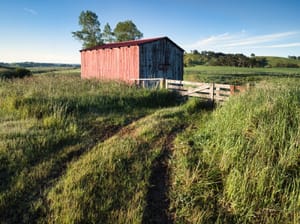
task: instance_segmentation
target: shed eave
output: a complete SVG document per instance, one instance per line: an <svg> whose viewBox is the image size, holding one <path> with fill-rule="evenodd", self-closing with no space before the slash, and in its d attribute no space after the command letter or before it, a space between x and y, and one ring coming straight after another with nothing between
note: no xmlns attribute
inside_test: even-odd
<svg viewBox="0 0 300 224"><path fill-rule="evenodd" d="M102 45L93 47L80 50L80 52L95 50L102 49L112 48L125 47L138 46L156 41L166 39L179 49L184 52L185 50L180 47L174 42L169 38L165 36L165 37L152 38L148 39L135 40L129 41L119 42L115 43L107 44Z"/></svg>

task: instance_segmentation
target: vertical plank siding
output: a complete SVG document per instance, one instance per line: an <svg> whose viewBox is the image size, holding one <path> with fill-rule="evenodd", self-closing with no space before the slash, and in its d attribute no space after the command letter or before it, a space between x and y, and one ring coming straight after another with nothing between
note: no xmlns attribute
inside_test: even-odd
<svg viewBox="0 0 300 224"><path fill-rule="evenodd" d="M177 80L183 80L183 51L175 46L174 44L166 39L162 39L162 40L149 43L140 46L140 78L165 78Z"/></svg>
<svg viewBox="0 0 300 224"><path fill-rule="evenodd" d="M92 79L90 78L109 80L128 81L133 78L139 78L139 51L138 46L130 46L132 47L108 48L81 52L81 74L82 78Z"/></svg>
<svg viewBox="0 0 300 224"><path fill-rule="evenodd" d="M167 78L177 80L183 80L183 50L168 38L164 38L157 38L145 40L132 41L109 44L81 51L81 77L85 79L90 79L94 78L96 79L115 80L129 82L133 79L146 78Z"/></svg>

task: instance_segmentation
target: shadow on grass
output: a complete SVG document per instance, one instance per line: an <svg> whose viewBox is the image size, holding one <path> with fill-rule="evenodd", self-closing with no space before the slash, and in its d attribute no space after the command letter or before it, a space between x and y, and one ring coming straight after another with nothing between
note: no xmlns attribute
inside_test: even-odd
<svg viewBox="0 0 300 224"><path fill-rule="evenodd" d="M105 132L102 126L92 125L91 124L89 134L85 139L74 141L63 144L57 145L55 152L48 155L41 160L35 162L36 167L43 163L53 160L50 164L51 164L45 175L41 176L36 179L30 180L36 171L34 166L28 169L27 177L24 183L24 187L17 191L10 192L2 199L6 201L0 208L0 220L5 221L5 223L38 223L38 220L45 218L48 212L48 203L46 200L45 196L48 190L56 181L59 178L65 173L69 163L77 159L91 149L100 142L102 142L116 134L122 127L113 125L105 127ZM76 143L80 140L80 144Z"/></svg>

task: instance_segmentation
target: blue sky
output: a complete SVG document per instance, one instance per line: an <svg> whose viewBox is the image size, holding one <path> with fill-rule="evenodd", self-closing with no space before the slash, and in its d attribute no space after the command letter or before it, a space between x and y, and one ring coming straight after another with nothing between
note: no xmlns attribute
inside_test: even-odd
<svg viewBox="0 0 300 224"><path fill-rule="evenodd" d="M0 25L1 29L0 42L0 61L5 62L35 61L40 62L80 63L80 56L79 51L83 45L72 37L71 32L79 30L78 21L79 14L83 10L90 10L97 13L102 29L107 21L113 29L117 23L128 19L133 21L146 38L165 36L169 37L188 52L193 49L201 50L210 50L218 52L252 54L267 56L271 55L286 57L290 55L300 56L300 0L147 0L53 0L2 0L0 8Z"/></svg>

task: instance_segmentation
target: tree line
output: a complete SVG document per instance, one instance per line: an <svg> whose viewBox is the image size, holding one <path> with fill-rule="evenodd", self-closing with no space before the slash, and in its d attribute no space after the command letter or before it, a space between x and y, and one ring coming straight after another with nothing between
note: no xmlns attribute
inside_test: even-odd
<svg viewBox="0 0 300 224"><path fill-rule="evenodd" d="M185 53L184 58L184 65L186 66L204 65L217 66L223 66L246 67L271 67L268 61L265 57L256 57L252 53L250 58L242 54L227 54L218 52L208 51L204 51L200 52L196 50L193 50L189 53ZM298 68L299 66L298 64L291 61L287 62L278 62L274 67L285 67ZM294 57L292 58L289 57L289 59L295 59Z"/></svg>
<svg viewBox="0 0 300 224"><path fill-rule="evenodd" d="M300 60L300 56L288 56L289 59Z"/></svg>
<svg viewBox="0 0 300 224"><path fill-rule="evenodd" d="M248 57L242 54L227 54L219 52L208 51L204 51L200 52L196 50L194 50L190 52L192 53L186 53L184 57L184 65L187 66L202 65L221 66L225 66L246 67L265 67L267 64L267 60L264 58L255 58L254 56L250 57Z"/></svg>
<svg viewBox="0 0 300 224"><path fill-rule="evenodd" d="M87 10L88 11L82 11L79 17L79 24L82 30L72 32L73 37L83 43L83 48L88 48L105 44L109 43L139 39L143 37L143 34L131 20L128 20L117 23L116 27L112 30L111 26L107 22L105 25L102 32L100 25L97 14L91 11Z"/></svg>

